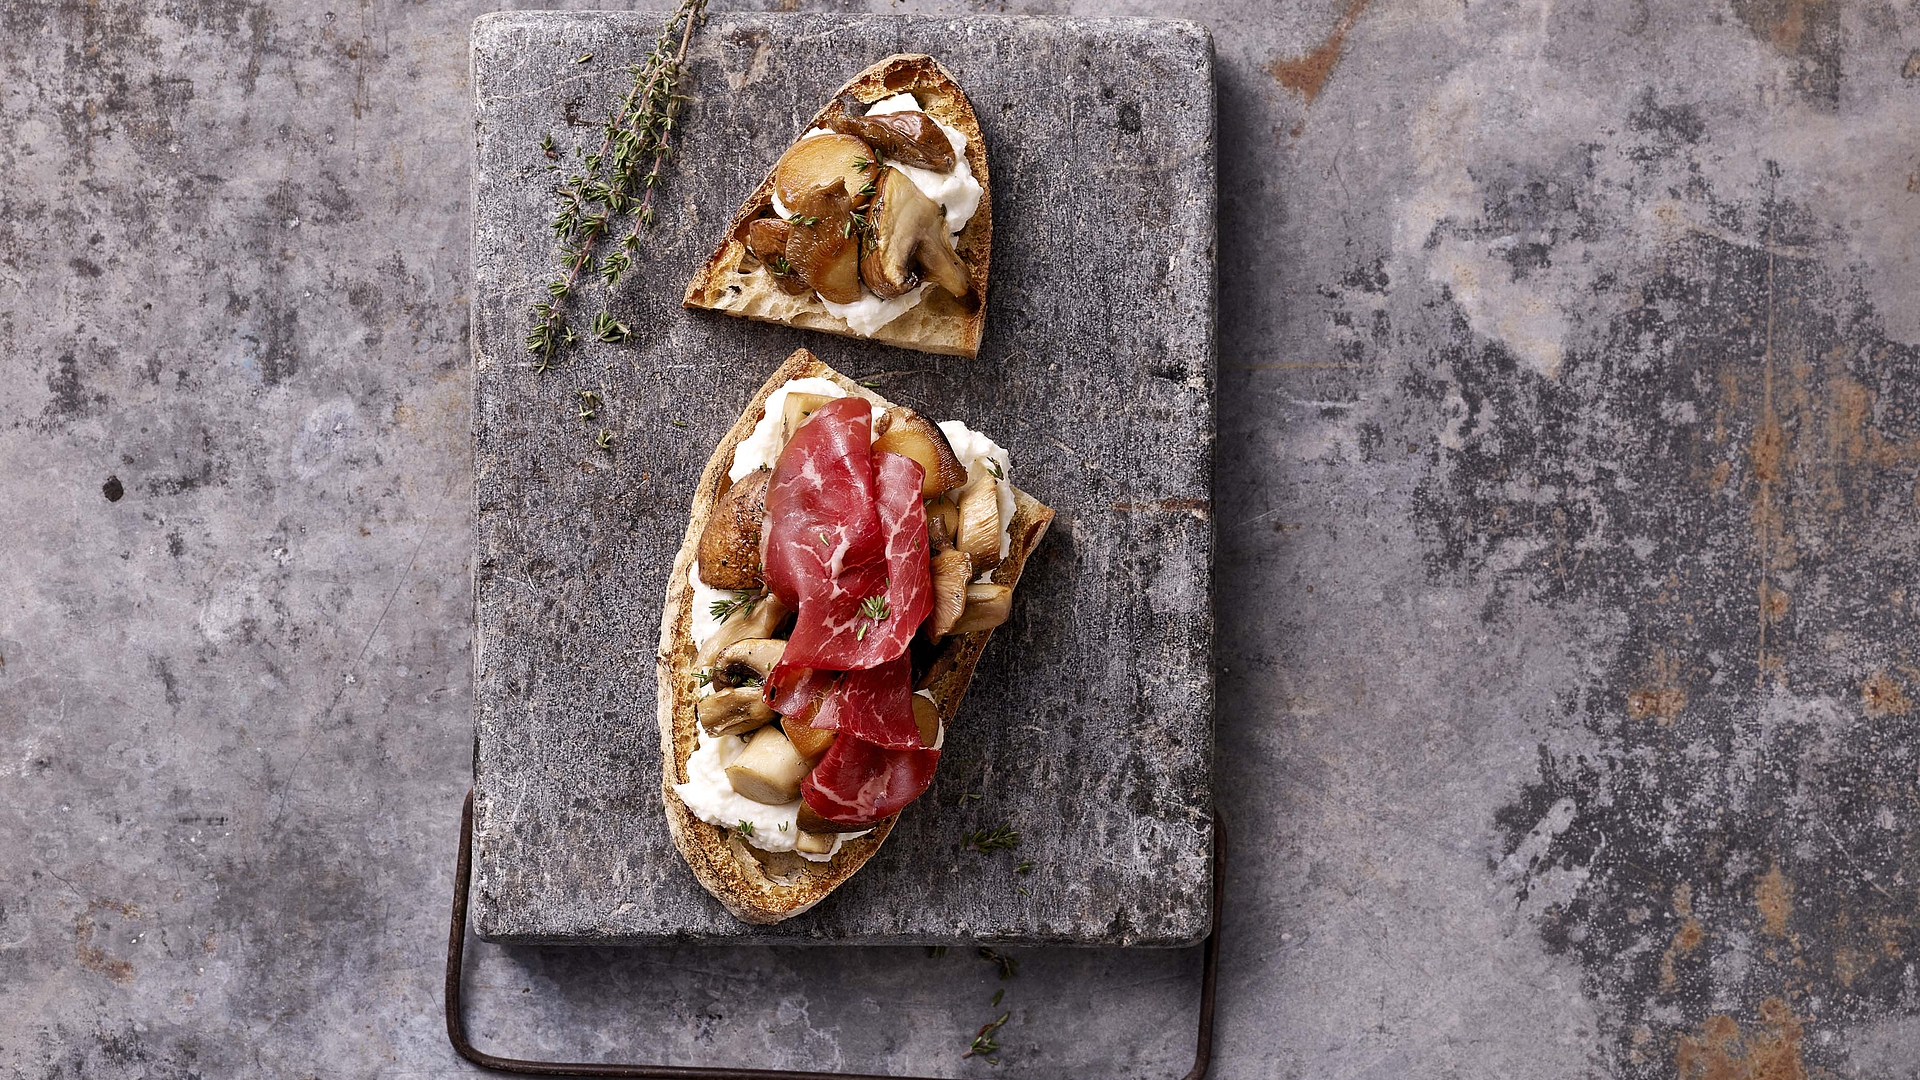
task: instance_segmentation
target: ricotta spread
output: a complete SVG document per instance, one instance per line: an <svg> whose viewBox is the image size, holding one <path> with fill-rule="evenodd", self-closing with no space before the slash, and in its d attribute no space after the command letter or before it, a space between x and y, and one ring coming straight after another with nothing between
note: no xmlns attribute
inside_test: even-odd
<svg viewBox="0 0 1920 1080"><path fill-rule="evenodd" d="M742 833L746 842L765 851L791 851L812 862L828 862L846 841L869 831L838 833L831 851L825 855L796 851L798 801L775 806L748 799L733 790L724 771L747 745L738 736L712 736L701 729L697 748L687 761L687 782L672 785L690 812L705 822ZM1008 453L990 438L958 421L941 421L938 426L969 473L968 484L997 483L1002 535L1002 558L1010 551L1010 526L1014 510L1010 484L1011 467ZM827 378L807 377L788 381L769 395L764 412L749 436L737 444L728 475L734 482L762 467L771 468L776 457L785 402L790 392L811 393L831 398L847 397L847 391ZM697 560L687 569L693 604L689 631L697 650L721 625L710 613L713 602L735 600L741 593L710 587L700 580ZM934 748L944 745L945 728L943 724ZM916 692L932 701L932 693L923 690ZM987 462L1000 470L996 478Z"/></svg>
<svg viewBox="0 0 1920 1080"><path fill-rule="evenodd" d="M713 736L702 730L699 734L699 746L687 761L688 783L672 785L689 811L702 820L738 833L751 845L765 851L793 851L809 861L828 862L847 840L866 834L864 830L836 834L831 850L823 855L795 850L798 835L797 816L802 800L776 805L764 804L738 794L727 780L725 770L746 747L746 738L731 735Z"/></svg>
<svg viewBox="0 0 1920 1080"><path fill-rule="evenodd" d="M949 233L958 235L977 210L984 190L973 175L965 153L967 137L955 128L934 120L953 148L957 164L952 171L943 173L888 161L886 165L908 177L918 189L943 208ZM849 304L838 304L819 298L828 311L861 336L870 336L919 304L932 284L924 283L917 288L892 299L883 299L862 286L861 299ZM877 115L922 109L914 94L904 93L880 100L869 107L866 115ZM772 200L773 209L782 220L793 217L775 190ZM826 128L812 128L802 136L802 140L830 133Z"/></svg>

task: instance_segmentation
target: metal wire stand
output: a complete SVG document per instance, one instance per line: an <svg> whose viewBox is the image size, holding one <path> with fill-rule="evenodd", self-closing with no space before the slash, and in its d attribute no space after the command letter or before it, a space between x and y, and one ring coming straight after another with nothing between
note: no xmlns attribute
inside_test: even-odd
<svg viewBox="0 0 1920 1080"><path fill-rule="evenodd" d="M569 1063L507 1058L477 1050L466 1033L463 1010L462 977L472 859L473 797L470 789L464 805L454 891L445 984L445 1014L449 1039L457 1052L468 1061L483 1068L515 1074L541 1076L639 1078L646 1080L933 1080L937 1078L902 1077L836 1072L606 1063ZM1217 816L1214 822L1212 916L1212 930L1205 942L1195 1063L1182 1080L1202 1080L1210 1064L1226 855L1225 833Z"/></svg>

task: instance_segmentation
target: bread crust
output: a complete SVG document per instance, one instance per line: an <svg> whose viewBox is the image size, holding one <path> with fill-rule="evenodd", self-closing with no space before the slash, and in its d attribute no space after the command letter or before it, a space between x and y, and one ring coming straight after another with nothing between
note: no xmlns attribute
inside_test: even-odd
<svg viewBox="0 0 1920 1080"><path fill-rule="evenodd" d="M662 754L662 798L670 834L699 882L735 916L751 924L772 924L811 909L867 862L890 834L898 815L884 820L867 835L847 842L829 863L811 863L793 854L758 852L729 831L698 819L680 800L672 785L685 782L685 763L697 747L695 648L691 638L692 598L689 570L697 556L699 538L723 489L736 446L750 435L772 393L791 379L821 376L882 409L893 404L828 367L805 348L790 355L760 388L711 456L697 487L685 537L670 574L657 659L658 715ZM1053 511L1015 487L1010 552L993 574L994 582L1013 587L1053 517ZM992 630L955 637L953 667L928 686L944 725L952 723Z"/></svg>
<svg viewBox="0 0 1920 1080"><path fill-rule="evenodd" d="M844 85L801 131L805 132L843 114L842 100L849 96L865 104L902 92L914 92L926 113L966 135L966 159L983 192L979 206L953 245L970 270L972 309L937 288L929 289L921 303L869 336L858 334L830 312L811 291L796 296L779 289L766 268L748 253L741 238L747 223L771 206L773 189L772 169L731 220L720 244L688 284L683 301L684 307L715 310L751 319L784 324L926 352L975 358L983 335L992 240L992 187L984 142L974 110L956 81L932 57L922 54L897 54L870 66Z"/></svg>

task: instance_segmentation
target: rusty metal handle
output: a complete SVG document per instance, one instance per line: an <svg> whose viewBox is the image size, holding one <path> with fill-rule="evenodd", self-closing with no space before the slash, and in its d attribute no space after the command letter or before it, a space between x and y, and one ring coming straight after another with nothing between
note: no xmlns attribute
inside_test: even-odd
<svg viewBox="0 0 1920 1080"><path fill-rule="evenodd" d="M645 1080L935 1080L939 1078L901 1077L854 1073L691 1066L548 1062L501 1057L477 1049L466 1034L462 1003L462 976L472 859L473 797L470 789L464 804L453 901L445 985L445 1011L448 1036L455 1050L465 1059L482 1068L523 1075L577 1077L641 1078ZM1212 929L1204 944L1202 983L1195 1062L1182 1080L1203 1080L1210 1063L1226 857L1225 833L1217 815L1214 822L1213 860Z"/></svg>

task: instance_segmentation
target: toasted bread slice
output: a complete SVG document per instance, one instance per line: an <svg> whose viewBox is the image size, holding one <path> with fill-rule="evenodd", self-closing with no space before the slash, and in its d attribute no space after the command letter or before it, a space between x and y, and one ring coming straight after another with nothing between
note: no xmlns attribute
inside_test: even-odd
<svg viewBox="0 0 1920 1080"><path fill-rule="evenodd" d="M959 131L966 138L965 157L983 192L979 207L954 241L954 249L969 268L972 288L965 303L938 288L929 288L919 304L872 334L871 339L914 350L973 358L977 353L984 329L986 292L992 240L992 190L982 133L970 102L953 78L930 56L899 53L855 75L802 130L811 130L844 113L843 103L848 97L866 105L902 92L912 92L930 117ZM772 207L774 179L772 169L730 222L724 239L687 286L683 305L863 339L810 291L796 296L779 289L766 267L746 249L743 237L748 223Z"/></svg>
<svg viewBox="0 0 1920 1080"><path fill-rule="evenodd" d="M672 785L687 782L686 763L698 745L696 651L691 635L692 597L689 570L696 560L699 539L724 489L736 446L750 435L770 396L791 379L822 376L882 409L892 404L830 368L804 348L793 353L760 388L709 460L696 491L685 539L672 568L667 590L658 660L658 714L662 752L662 798L671 835L701 884L738 918L757 925L777 922L810 909L856 872L881 847L897 817L884 820L865 836L846 842L830 861L814 864L791 852L765 852L753 847L731 831L698 819L682 802ZM951 724L992 630L949 637L934 670L946 669L928 686L944 725ZM1015 587L1026 562L1053 518L1053 510L1015 488L1010 551L993 572L995 583Z"/></svg>

